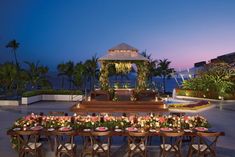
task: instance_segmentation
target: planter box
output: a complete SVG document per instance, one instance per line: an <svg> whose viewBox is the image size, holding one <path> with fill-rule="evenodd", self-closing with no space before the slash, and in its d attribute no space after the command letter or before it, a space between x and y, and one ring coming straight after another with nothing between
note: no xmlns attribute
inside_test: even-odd
<svg viewBox="0 0 235 157"><path fill-rule="evenodd" d="M0 106L19 106L20 104L21 103L17 100L0 100Z"/></svg>
<svg viewBox="0 0 235 157"><path fill-rule="evenodd" d="M21 102L21 103L25 105L40 101L42 100L42 95L35 95L37 96L27 97L22 97Z"/></svg>
<svg viewBox="0 0 235 157"><path fill-rule="evenodd" d="M42 95L38 95L30 97L22 97L22 104L26 104L25 105L40 101L82 101L83 97L83 95L54 95L48 94L44 94Z"/></svg>
<svg viewBox="0 0 235 157"><path fill-rule="evenodd" d="M51 101L81 101L83 96L81 95L49 95L46 94L42 95L42 100Z"/></svg>

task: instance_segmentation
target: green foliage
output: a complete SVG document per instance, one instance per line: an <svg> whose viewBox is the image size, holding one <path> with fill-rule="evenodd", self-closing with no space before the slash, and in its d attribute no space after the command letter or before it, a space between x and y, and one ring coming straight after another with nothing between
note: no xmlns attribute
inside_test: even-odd
<svg viewBox="0 0 235 157"><path fill-rule="evenodd" d="M203 71L201 71L198 73L196 78L193 78L189 80L184 81L183 84L183 89L189 89L203 92L208 94L206 95L212 95L218 98L218 96L223 96L223 97L230 93L233 93L235 88L235 83L233 80L233 78L235 74L235 70L229 65L225 63L217 63L215 64L211 64L207 65Z"/></svg>
<svg viewBox="0 0 235 157"><path fill-rule="evenodd" d="M147 87L148 74L149 70L148 66L149 62L147 61L139 61L137 62L136 60L135 64L136 62L137 70L138 70L137 73L138 74L137 79L138 87L137 85L137 90L145 90Z"/></svg>
<svg viewBox="0 0 235 157"><path fill-rule="evenodd" d="M16 51L19 47L20 43L19 43L14 39L10 41L9 41L7 45L6 44L6 48L10 48L14 54L15 59L15 63L19 69L19 65L16 54Z"/></svg>
<svg viewBox="0 0 235 157"><path fill-rule="evenodd" d="M47 66L40 65L39 62L35 63L31 62L26 62L24 63L28 66L27 69L23 70L26 72L27 77L26 79L28 83L31 87L31 89L45 88L46 89L51 88L51 84L47 78L46 75L47 74L49 70Z"/></svg>
<svg viewBox="0 0 235 157"><path fill-rule="evenodd" d="M92 89L94 88L94 84L99 72L98 67L98 59L95 54L91 59L86 60L83 64L83 62L80 62L75 65L74 62L70 61L66 62L67 63L62 63L57 66L58 74L58 76L62 77L62 83L61 85L63 89L64 87L64 78L68 79L68 80L70 84L70 90L74 84L76 87L80 87L82 86L86 88L87 81L89 84L90 82L90 89Z"/></svg>
<svg viewBox="0 0 235 157"><path fill-rule="evenodd" d="M155 76L155 73L158 61L153 59L151 55L152 54L147 54L145 50L144 52L141 53L141 55L148 59L148 64L146 65L148 70L147 72L147 76L149 80L152 80L152 77Z"/></svg>
<svg viewBox="0 0 235 157"><path fill-rule="evenodd" d="M77 90L55 90L49 89L51 90L37 90L24 92L22 95L24 97L29 97L38 95L43 94L47 94L56 95L54 94L59 95L79 95L83 94L81 91Z"/></svg>
<svg viewBox="0 0 235 157"><path fill-rule="evenodd" d="M100 85L102 90L108 90L109 88L109 73L108 68L109 70L109 65L110 63L104 61L101 63L100 78L99 76Z"/></svg>
<svg viewBox="0 0 235 157"><path fill-rule="evenodd" d="M16 81L15 81L18 77L17 72L17 68L14 64L10 63L5 63L0 66L0 86L4 91L9 92L14 89L16 85Z"/></svg>
<svg viewBox="0 0 235 157"><path fill-rule="evenodd" d="M157 69L155 71L155 76L161 76L163 81L163 89L165 94L166 84L166 79L170 79L172 75L173 72L174 74L174 69L172 68L170 68L170 63L172 62L167 59L162 59L164 60L159 60L158 62Z"/></svg>

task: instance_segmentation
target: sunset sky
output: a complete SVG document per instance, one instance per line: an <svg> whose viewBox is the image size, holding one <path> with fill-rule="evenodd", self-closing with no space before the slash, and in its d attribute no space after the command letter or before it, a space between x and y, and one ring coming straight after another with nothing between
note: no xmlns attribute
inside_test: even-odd
<svg viewBox="0 0 235 157"><path fill-rule="evenodd" d="M172 61L172 66L179 69L192 67L195 62L212 59L217 56L235 51L235 0L75 0L73 1L61 0L0 0L0 62L12 61L13 55L5 46L10 40L15 39L20 43L20 47L17 52L18 57L20 62L26 61L39 61L43 64L49 66L52 70L56 69L57 64L71 60L75 62L82 61L91 58L95 53L99 58L106 53L108 49L120 43L124 42L135 47L141 51L147 50L147 53L151 53L154 59L161 59L166 58Z"/></svg>

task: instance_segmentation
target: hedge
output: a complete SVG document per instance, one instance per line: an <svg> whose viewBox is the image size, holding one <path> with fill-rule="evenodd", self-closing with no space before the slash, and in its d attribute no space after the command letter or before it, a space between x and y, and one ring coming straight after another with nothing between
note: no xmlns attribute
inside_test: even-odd
<svg viewBox="0 0 235 157"><path fill-rule="evenodd" d="M219 95L217 93L213 92L208 92L210 91L205 92L201 91L197 91L185 89L176 89L176 95L181 96L186 96L193 97L204 98L215 99L219 99ZM227 94L224 96L224 100L235 100L235 94Z"/></svg>
<svg viewBox="0 0 235 157"><path fill-rule="evenodd" d="M54 95L79 95L83 94L81 91L77 90L37 90L33 91L28 91L23 93L22 96L23 97L29 97L43 94Z"/></svg>

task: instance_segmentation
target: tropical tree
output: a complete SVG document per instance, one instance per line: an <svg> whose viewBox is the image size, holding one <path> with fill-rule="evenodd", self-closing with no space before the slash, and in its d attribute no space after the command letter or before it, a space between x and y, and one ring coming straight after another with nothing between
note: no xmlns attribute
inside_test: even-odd
<svg viewBox="0 0 235 157"><path fill-rule="evenodd" d="M76 64L74 68L73 84L77 87L79 88L80 87L84 85L83 83L85 80L85 69L86 71L85 67L82 62L80 62Z"/></svg>
<svg viewBox="0 0 235 157"><path fill-rule="evenodd" d="M62 76L62 77L66 76L68 80L69 84L69 87L71 90L73 81L74 69L74 62L70 61L67 61L69 62L59 64L57 67L58 73L59 71L58 76ZM64 86L64 81L62 78L62 89Z"/></svg>
<svg viewBox="0 0 235 157"><path fill-rule="evenodd" d="M163 85L163 90L165 94L166 90L166 79L170 79L172 76L173 71L174 73L174 69L172 68L170 68L170 63L172 62L167 59L165 59L161 60L161 58L158 62L156 71L155 72L155 76L160 76L162 77Z"/></svg>
<svg viewBox="0 0 235 157"><path fill-rule="evenodd" d="M183 82L183 88L201 92L208 93L214 97L220 96L224 96L228 93L234 93L235 85L234 79L235 73L235 68L230 65L226 63L212 63L207 65L206 65L204 69L198 72L197 77L187 80Z"/></svg>
<svg viewBox="0 0 235 157"><path fill-rule="evenodd" d="M16 85L16 81L15 81L17 77L17 69L16 65L15 65L11 63L8 62L3 64L0 67L0 85L4 92L5 91L7 93L12 93L12 91L15 87Z"/></svg>
<svg viewBox="0 0 235 157"><path fill-rule="evenodd" d="M19 64L17 58L16 51L19 47L20 43L18 43L15 39L10 41L9 41L7 45L6 44L6 48L10 48L14 55L15 61L15 63L19 69Z"/></svg>
<svg viewBox="0 0 235 157"><path fill-rule="evenodd" d="M141 53L141 55L147 58L149 62L147 66L148 70L148 75L147 73L148 79L149 80L152 82L152 79L156 72L155 73L156 69L156 68L158 61L153 59L151 55L152 54L147 54L147 52L145 51Z"/></svg>
<svg viewBox="0 0 235 157"><path fill-rule="evenodd" d="M74 70L74 62L70 61L69 61L65 63L65 67L66 65L65 70L65 75L68 77L69 85L70 90L72 87L73 78Z"/></svg>
<svg viewBox="0 0 235 157"><path fill-rule="evenodd" d="M67 68L65 64L63 63L57 65L58 75L60 77L62 77L61 88L64 89L64 81L66 74L66 68Z"/></svg>
<svg viewBox="0 0 235 157"><path fill-rule="evenodd" d="M90 59L86 60L84 64L86 70L85 71L85 75L90 85L90 90L93 90L96 78L97 80L98 78L99 73L98 64L98 59L96 55L95 55Z"/></svg>
<svg viewBox="0 0 235 157"><path fill-rule="evenodd" d="M18 98L18 94L22 92L26 87L26 74L23 70L19 69L18 68L15 64L8 62L5 63L0 65L0 89L7 95L16 95Z"/></svg>
<svg viewBox="0 0 235 157"><path fill-rule="evenodd" d="M49 70L47 66L43 66L38 63L40 62L35 63L31 62L27 62L26 60L25 64L29 67L24 71L27 73L27 78L28 82L32 89L37 89L41 87L45 88L49 88L51 85L47 78L46 79L46 74L47 74Z"/></svg>

